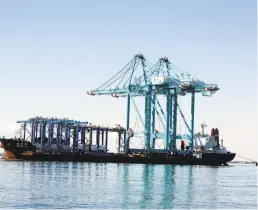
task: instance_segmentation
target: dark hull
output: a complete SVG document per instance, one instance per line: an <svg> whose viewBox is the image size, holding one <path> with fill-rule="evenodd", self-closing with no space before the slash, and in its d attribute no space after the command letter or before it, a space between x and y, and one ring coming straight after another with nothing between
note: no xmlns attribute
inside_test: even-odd
<svg viewBox="0 0 258 210"><path fill-rule="evenodd" d="M156 156L150 157L132 156L124 155L110 155L110 156L98 154L84 155L76 154L72 155L66 154L39 154L31 156L18 156L17 159L35 161L59 161L82 162L90 162L113 163L123 163L154 164L158 164L181 165L211 165L215 166L224 165L228 162L234 159L235 154L231 153L230 154L212 155L205 155L202 159L198 159L193 156L174 155L167 157L160 157Z"/></svg>
<svg viewBox="0 0 258 210"><path fill-rule="evenodd" d="M5 153L5 158L3 159L10 160L16 159L20 160L39 161L60 161L83 162L90 162L113 163L118 163L153 164L158 164L181 165L209 165L213 166L226 165L230 161L234 159L236 153L218 154L202 154L202 158L199 159L192 155L167 155L155 154L146 156L132 155L122 154L104 153L96 152L80 154L71 153L51 154L41 153L37 153L34 151L27 153L26 147L22 148L17 148L9 145L9 147L4 145Z"/></svg>

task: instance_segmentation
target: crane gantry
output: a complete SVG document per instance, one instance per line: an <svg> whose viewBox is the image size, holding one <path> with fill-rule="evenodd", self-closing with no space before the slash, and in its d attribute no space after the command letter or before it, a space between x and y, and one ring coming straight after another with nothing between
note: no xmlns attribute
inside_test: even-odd
<svg viewBox="0 0 258 210"><path fill-rule="evenodd" d="M176 140L186 138L189 140L190 151L193 151L194 133L195 97L195 93L200 93L204 96L210 96L220 89L216 84L208 84L200 80L196 79L187 72L181 70L169 61L167 57L160 58L156 64L150 66L143 54L136 54L130 62L122 69L107 81L103 84L94 90L87 91L88 95L94 96L97 95L110 95L116 98L122 97L126 97L127 101L126 128L126 135L124 147L124 152L127 153L133 150L129 146L130 137L143 136L144 138L145 146L144 150L148 152L168 152L176 150ZM181 109L178 103L178 97L188 95L186 94L191 94L191 119L190 126L185 118ZM130 127L131 115L131 104L135 108L137 116L139 117L141 123L144 128L144 132L134 133ZM178 113L181 115L187 128L188 132L186 135L178 134L177 131L177 117ZM134 98L140 96L144 97L144 117L142 117L136 105ZM162 151L160 150L154 149L154 143L156 138L163 139L165 147ZM159 119L165 132L155 132L155 127L156 117ZM159 94L160 95L164 96L166 101L166 108L162 107L158 99Z"/></svg>

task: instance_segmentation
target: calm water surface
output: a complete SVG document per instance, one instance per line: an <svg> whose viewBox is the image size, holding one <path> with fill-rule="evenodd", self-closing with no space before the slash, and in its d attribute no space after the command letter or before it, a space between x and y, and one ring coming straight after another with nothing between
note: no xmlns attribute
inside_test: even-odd
<svg viewBox="0 0 258 210"><path fill-rule="evenodd" d="M257 168L253 165L238 165L223 167L185 166L147 165L83 163L44 162L4 161L0 161L0 208L101 208L120 208L128 208L132 209L147 208L157 209L164 208L203 208L221 209L238 208L244 209L251 208L257 209Z"/></svg>

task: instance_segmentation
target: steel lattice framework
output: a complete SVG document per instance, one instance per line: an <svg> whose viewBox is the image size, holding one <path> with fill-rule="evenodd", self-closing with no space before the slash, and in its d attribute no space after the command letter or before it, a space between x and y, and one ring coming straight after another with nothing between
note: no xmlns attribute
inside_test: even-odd
<svg viewBox="0 0 258 210"><path fill-rule="evenodd" d="M129 141L132 136L144 136L145 146L145 152L170 152L176 149L176 139L188 138L190 142L190 150L193 150L194 130L195 94L200 93L204 96L211 96L220 88L215 84L208 84L203 81L196 79L187 72L182 70L170 62L167 57L160 58L157 63L151 66L142 54L137 54L127 65L105 83L93 90L87 91L88 95L94 96L97 95L110 95L117 98L122 97L127 97L127 103L126 128L125 152L127 153L133 149L129 149ZM178 97L188 95L186 94L191 94L191 123L187 122L178 103ZM131 104L133 105L144 129L144 132L140 133L133 133L132 128L130 130ZM188 130L188 134L184 135L177 133L177 112L181 115ZM139 110L136 105L134 98L141 95L145 99L144 108L145 108L144 117L141 117ZM164 139L165 147L163 151L152 149L156 138ZM159 133L155 132L155 120L157 116L161 122L165 132ZM165 113L157 97L159 95L163 95L166 99Z"/></svg>

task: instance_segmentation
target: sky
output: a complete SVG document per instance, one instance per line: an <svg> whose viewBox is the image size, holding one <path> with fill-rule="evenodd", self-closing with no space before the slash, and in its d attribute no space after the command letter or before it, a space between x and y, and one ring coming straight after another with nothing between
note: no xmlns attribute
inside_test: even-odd
<svg viewBox="0 0 258 210"><path fill-rule="evenodd" d="M210 98L198 96L196 100L196 107L195 130L200 132L200 123L204 121L208 124L207 133L212 127L219 128L221 137L224 141L224 145L237 155L252 159L257 160L257 136L256 51L256 24L256 0L210 0L152 1L142 0L120 1L116 0L102 1L75 0L37 1L1 0L0 5L0 95L1 99L0 112L0 135L12 136L17 128L16 120L23 120L35 116L49 116L66 117L96 124L112 126L118 124L125 125L126 104L124 99L115 99L109 96L92 97L87 95L85 91L96 88L106 81L123 67L138 53L143 53L148 60L154 63L162 56L166 56L176 65L208 83L217 83L221 90ZM182 101L185 109L191 107Z"/></svg>

